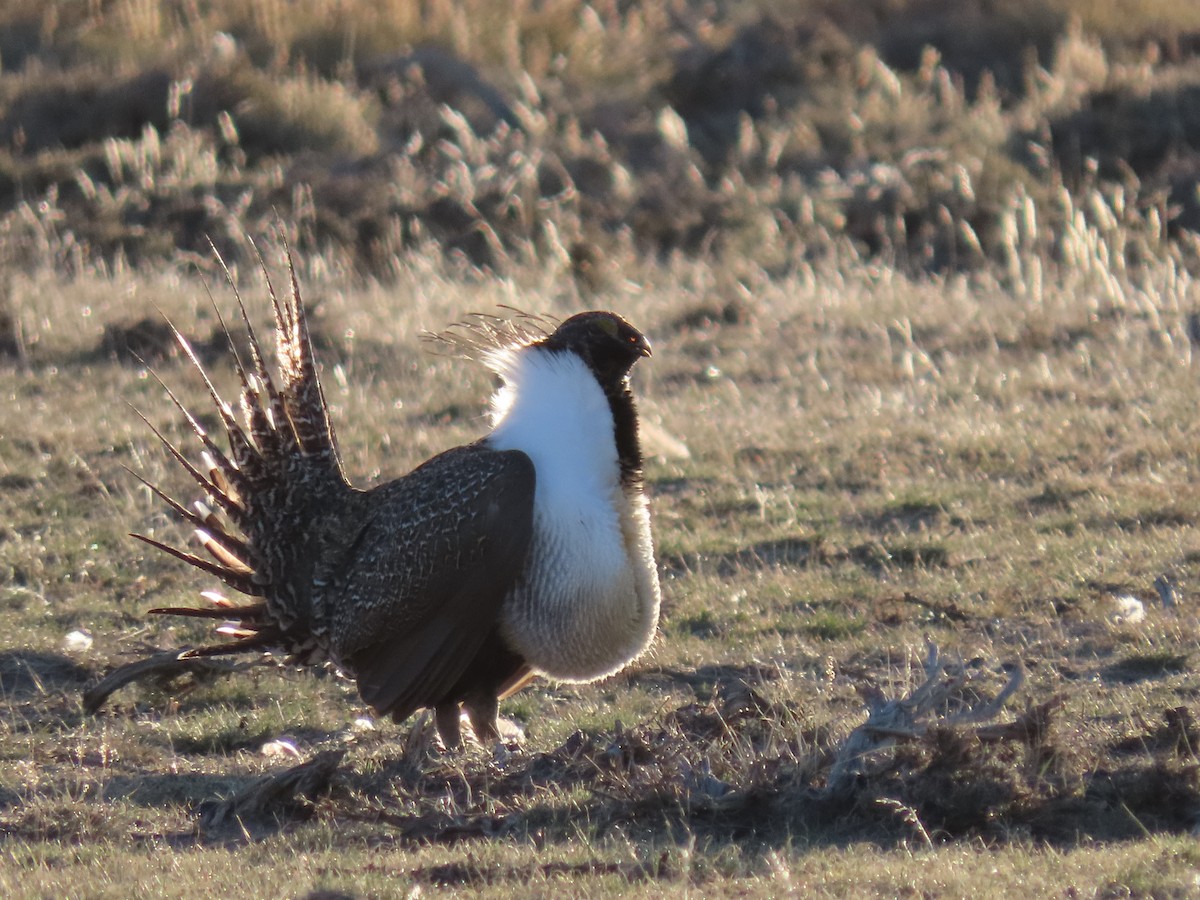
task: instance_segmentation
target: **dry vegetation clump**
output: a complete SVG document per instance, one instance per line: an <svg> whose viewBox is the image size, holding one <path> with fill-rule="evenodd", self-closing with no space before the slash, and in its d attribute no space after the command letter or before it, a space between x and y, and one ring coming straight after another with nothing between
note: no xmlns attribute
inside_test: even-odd
<svg viewBox="0 0 1200 900"><path fill-rule="evenodd" d="M262 235L278 213L295 223L297 245L359 272L390 277L397 258L431 243L470 266L506 272L514 261L538 259L575 272L585 292L604 282L602 261L636 251L714 256L738 267L788 271L808 260L838 255L841 243L915 273L976 270L1003 254L1005 236L994 226L1019 190L1053 214L1060 184L1079 190L1120 188L1132 210L1158 209L1166 228L1194 227L1196 43L1186 36L1200 27L1187 3L1159 2L1134 29L1114 11L1119 4L1020 3L997 6L924 0L900 4L805 3L770 15L751 4L503 4L485 0L450 4L306 3L286 10L273 0L185 5L157 1L103 5L11 3L0 16L0 226L8 261L49 264L162 261L181 248L203 253L204 234L235 255L239 228Z"/></svg>

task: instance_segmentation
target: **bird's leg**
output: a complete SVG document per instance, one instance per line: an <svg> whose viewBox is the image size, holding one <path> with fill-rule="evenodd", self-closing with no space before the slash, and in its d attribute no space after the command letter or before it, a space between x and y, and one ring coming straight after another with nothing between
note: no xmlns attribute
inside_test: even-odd
<svg viewBox="0 0 1200 900"><path fill-rule="evenodd" d="M446 749L451 750L458 750L462 745L461 737L460 710L458 702L448 702L435 707L435 721L438 732Z"/></svg>
<svg viewBox="0 0 1200 900"><path fill-rule="evenodd" d="M466 711L471 725L477 739L481 745L487 746L500 740L498 724L499 700L494 694L473 697L464 702L463 706Z"/></svg>

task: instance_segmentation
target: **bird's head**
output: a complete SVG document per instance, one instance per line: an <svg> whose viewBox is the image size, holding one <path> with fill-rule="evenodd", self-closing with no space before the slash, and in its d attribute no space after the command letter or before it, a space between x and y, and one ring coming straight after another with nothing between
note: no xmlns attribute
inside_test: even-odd
<svg viewBox="0 0 1200 900"><path fill-rule="evenodd" d="M644 335L618 315L608 311L590 311L577 314L565 320L548 336L534 345L544 350L574 352L589 366L603 386L616 386L625 379L635 362L642 358L651 356L651 344Z"/></svg>

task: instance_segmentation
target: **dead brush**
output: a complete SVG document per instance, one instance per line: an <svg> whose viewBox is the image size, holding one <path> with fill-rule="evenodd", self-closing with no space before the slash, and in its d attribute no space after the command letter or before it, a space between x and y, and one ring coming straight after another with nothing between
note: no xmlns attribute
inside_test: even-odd
<svg viewBox="0 0 1200 900"><path fill-rule="evenodd" d="M837 751L829 770L823 793L826 799L852 798L860 784L892 767L893 760L884 753L902 743L925 744L931 748L946 742L949 735L966 732L980 741L991 741L1024 736L1030 729L1019 720L999 726L991 724L1000 714L1005 703L1023 687L1025 679L1024 667L1018 663L1011 671L1008 682L994 698L970 704L967 696L977 675L960 659L945 662L937 645L929 641L924 665L924 680L903 697L888 699L881 689L872 685L858 688L868 710L867 721L855 728Z"/></svg>
<svg viewBox="0 0 1200 900"><path fill-rule="evenodd" d="M782 797L780 787L810 781L829 751L821 733L802 727L798 710L759 685L739 681L720 684L710 700L675 706L629 728L618 722L612 728L597 732L576 731L554 749L542 752L512 751L485 764L433 754L406 766L385 766L386 778L346 775L364 797L363 808L351 817L394 828L401 840L449 844L468 838L576 827L584 819L601 832L630 825L658 826L667 821L702 830L711 825L713 833L770 831L774 826L764 817ZM389 780L400 774L402 789Z"/></svg>

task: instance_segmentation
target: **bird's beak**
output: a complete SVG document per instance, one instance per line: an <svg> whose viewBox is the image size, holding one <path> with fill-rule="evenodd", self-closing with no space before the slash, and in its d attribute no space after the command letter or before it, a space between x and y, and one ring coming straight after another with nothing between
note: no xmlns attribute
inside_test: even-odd
<svg viewBox="0 0 1200 900"><path fill-rule="evenodd" d="M639 339L634 346L639 350L642 357L650 357L653 355L650 341L643 335L639 335Z"/></svg>

